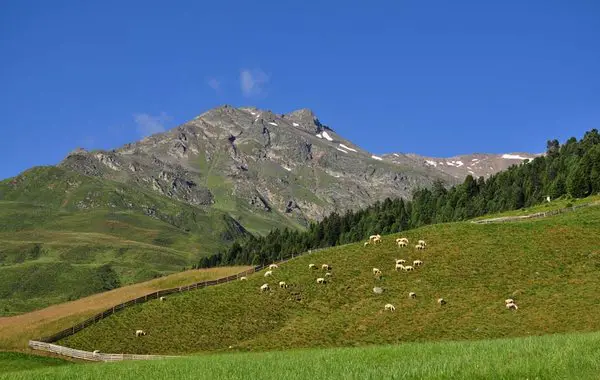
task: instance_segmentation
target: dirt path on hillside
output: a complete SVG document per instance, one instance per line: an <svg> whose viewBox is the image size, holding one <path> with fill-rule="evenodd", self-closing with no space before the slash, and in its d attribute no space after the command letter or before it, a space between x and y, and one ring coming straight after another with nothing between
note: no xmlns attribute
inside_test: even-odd
<svg viewBox="0 0 600 380"><path fill-rule="evenodd" d="M526 215L516 216L510 216L491 218L471 221L471 223L477 224L500 223L516 221L531 219L536 218L541 218L556 215L567 212L570 212L580 208L596 206L600 205L600 201L593 202L560 209L541 212L534 213Z"/></svg>
<svg viewBox="0 0 600 380"><path fill-rule="evenodd" d="M15 316L7 317L0 317L0 350L18 350L22 351L26 349L28 340L44 336L59 331L113 306L144 295L160 290L198 282L218 279L239 273L252 268L248 266L239 266L235 267L222 267L187 271L144 282L123 287L106 292L93 295L65 303L53 305L46 308Z"/></svg>

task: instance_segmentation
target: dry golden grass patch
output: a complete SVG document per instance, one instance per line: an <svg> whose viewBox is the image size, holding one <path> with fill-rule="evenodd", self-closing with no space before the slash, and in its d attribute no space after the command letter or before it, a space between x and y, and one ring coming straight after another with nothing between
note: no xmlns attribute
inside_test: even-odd
<svg viewBox="0 0 600 380"><path fill-rule="evenodd" d="M68 327L110 307L158 290L180 286L202 281L217 279L241 272L251 267L237 266L239 267L224 267L195 270L191 270L120 288L83 298L73 301L55 305L36 311L12 317L0 317L0 350L26 350L28 340L38 338L42 335L48 335Z"/></svg>

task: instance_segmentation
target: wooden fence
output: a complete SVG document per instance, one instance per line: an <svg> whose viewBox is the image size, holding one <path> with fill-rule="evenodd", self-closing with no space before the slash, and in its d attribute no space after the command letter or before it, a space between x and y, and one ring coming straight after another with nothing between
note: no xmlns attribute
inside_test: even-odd
<svg viewBox="0 0 600 380"><path fill-rule="evenodd" d="M77 350L53 344L50 344L74 334L95 323L123 309L171 294L185 292L225 283L237 280L241 277L246 276L264 269L267 265L260 265L234 275L214 280L200 282L174 288L157 291L128 301L112 307L91 317L84 321L59 332L53 335L29 341L29 347L36 350L41 350L55 353L78 359L100 361L142 360L163 358L166 356L148 355L122 354L94 354L87 351ZM296 255L288 256L277 262L279 264L286 262L303 255L322 250L322 248L312 250Z"/></svg>
<svg viewBox="0 0 600 380"><path fill-rule="evenodd" d="M40 350L82 360L111 362L129 360L151 360L171 358L174 358L178 356L154 355L124 354L119 354L95 353L87 351L74 349L49 343L30 340L29 343L29 347L35 350Z"/></svg>
<svg viewBox="0 0 600 380"><path fill-rule="evenodd" d="M593 202L560 209L553 210L518 216L511 216L501 217L479 220L472 221L472 223L477 224L501 223L506 222L516 221L529 219L546 217L573 211L580 208L600 205L599 201Z"/></svg>

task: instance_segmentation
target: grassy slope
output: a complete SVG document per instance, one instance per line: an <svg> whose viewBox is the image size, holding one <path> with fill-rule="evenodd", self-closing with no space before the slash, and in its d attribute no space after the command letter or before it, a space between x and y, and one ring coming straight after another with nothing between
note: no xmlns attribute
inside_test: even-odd
<svg viewBox="0 0 600 380"><path fill-rule="evenodd" d="M206 355L177 359L143 362L128 362L92 365L79 365L17 373L9 378L79 379L113 378L126 379L194 379L200 377L215 379L247 379L252 378L286 380L293 379L514 379L597 379L600 365L600 333L575 334L470 342L416 343L391 346L318 350L300 350L281 352Z"/></svg>
<svg viewBox="0 0 600 380"><path fill-rule="evenodd" d="M576 199L572 198L562 198L556 199L549 203L547 202L527 208L518 209L494 214L487 214L487 215L475 218L472 220L477 220L509 216L520 216L549 211L565 208L567 207L600 202L600 195L585 197Z"/></svg>
<svg viewBox="0 0 600 380"><path fill-rule="evenodd" d="M0 377L3 374L10 374L10 376L17 376L14 372L25 371L29 371L41 368L54 367L72 364L72 362L57 358L33 355L29 355L21 353L11 352L0 352Z"/></svg>
<svg viewBox="0 0 600 380"><path fill-rule="evenodd" d="M84 176L60 168L42 167L29 170L17 177L0 182L0 315L11 315L103 291L108 287L99 267L104 264L110 264L117 274L122 284L134 283L165 274L176 272L197 262L202 255L213 253L236 234L232 221L223 212L216 210L206 211L128 186ZM143 214L148 209L153 209L158 217L154 218Z"/></svg>
<svg viewBox="0 0 600 380"><path fill-rule="evenodd" d="M475 225L469 222L433 225L405 233L412 243L423 237L429 244L423 253L410 248L400 249L395 246L392 236L385 236L383 245L364 248L361 244L341 246L302 257L282 265L268 281L274 289L269 293L261 293L258 288L266 281L261 273L251 276L247 282L236 282L172 297L168 303L152 302L127 309L60 342L71 347L108 352L151 353L183 353L227 350L228 345L239 351L397 343L412 341L480 339L534 335L564 332L584 332L600 330L600 304L597 296L600 292L600 249L597 238L600 234L600 207L592 207L548 218L504 224ZM414 273L394 272L394 258L423 259L425 265ZM333 265L333 276L327 285L316 285L315 280L322 272L310 272L307 265L311 263ZM504 298L514 297L521 308L516 313L504 308ZM383 305L389 302L397 307L396 313L383 313ZM373 279L372 267L380 268L384 275L382 280ZM142 327L149 335L137 340L133 332ZM276 284L282 279L292 285L289 289L279 289ZM386 291L381 295L373 295L372 286L382 286ZM444 297L449 303L442 308L436 304L437 297ZM411 290L418 294L416 301L406 297Z"/></svg>
<svg viewBox="0 0 600 380"><path fill-rule="evenodd" d="M33 339L59 331L85 319L110 307L155 291L207 280L217 279L241 272L250 267L221 267L217 268L185 271L149 281L119 288L73 301L51 306L44 309L12 317L0 317L0 350L23 350L27 345L28 340Z"/></svg>

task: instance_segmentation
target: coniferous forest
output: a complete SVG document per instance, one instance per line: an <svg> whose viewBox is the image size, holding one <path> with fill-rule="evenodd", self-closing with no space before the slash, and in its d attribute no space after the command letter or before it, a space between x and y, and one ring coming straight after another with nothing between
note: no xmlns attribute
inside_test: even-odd
<svg viewBox="0 0 600 380"><path fill-rule="evenodd" d="M202 259L198 264L200 268L221 265L250 264L255 265L267 263L312 249L321 248L360 241L372 234L390 234L434 223L459 221L487 214L529 207L542 202L549 196L553 199L564 196L579 198L600 193L600 134L594 129L585 133L582 139L571 138L561 145L557 140L548 140L545 154L484 179L483 177L476 179L469 175L462 184L448 188L441 182L436 182L431 188L414 191L412 200L396 199L387 199L362 210L348 212L342 215L334 213L319 222L312 223L306 231L273 229L267 236L252 236L233 243L227 250Z"/></svg>

